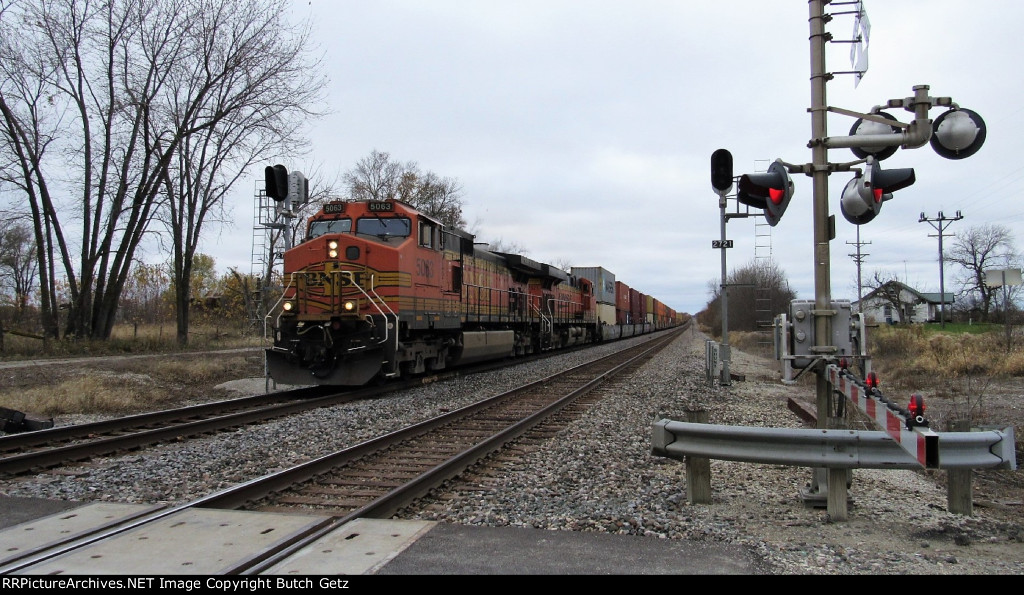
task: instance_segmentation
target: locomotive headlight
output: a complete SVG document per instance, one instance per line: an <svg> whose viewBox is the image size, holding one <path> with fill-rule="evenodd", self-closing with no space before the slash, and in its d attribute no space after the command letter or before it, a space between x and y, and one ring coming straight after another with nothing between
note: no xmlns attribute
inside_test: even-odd
<svg viewBox="0 0 1024 595"><path fill-rule="evenodd" d="M282 308L285 312L289 312L293 311L294 307L294 303L290 301L286 301L282 304Z"/></svg>
<svg viewBox="0 0 1024 595"><path fill-rule="evenodd" d="M355 300L346 300L342 306L345 312L355 312L357 304Z"/></svg>
<svg viewBox="0 0 1024 595"><path fill-rule="evenodd" d="M330 240L327 245L328 249L328 256L331 258L337 258L339 254L338 251L338 242L334 240Z"/></svg>

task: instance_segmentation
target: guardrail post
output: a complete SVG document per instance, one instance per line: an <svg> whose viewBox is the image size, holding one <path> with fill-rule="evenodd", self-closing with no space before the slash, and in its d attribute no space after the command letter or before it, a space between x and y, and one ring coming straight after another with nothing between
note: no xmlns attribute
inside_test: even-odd
<svg viewBox="0 0 1024 595"><path fill-rule="evenodd" d="M688 503L693 504L712 504L710 465L710 459L706 457L685 456L685 463ZM697 409L688 409L686 413L687 421L693 423L708 423L709 416L707 410Z"/></svg>
<svg viewBox="0 0 1024 595"><path fill-rule="evenodd" d="M826 508L831 520L836 522L848 520L848 488L851 478L852 470L845 468L829 467L827 473L827 485ZM845 429L847 425L845 417L828 417L828 426L834 429Z"/></svg>
<svg viewBox="0 0 1024 595"><path fill-rule="evenodd" d="M955 468L947 470L947 507L951 513L969 516L973 515L972 476L973 470L969 468L964 469ZM954 432L970 432L970 420L950 420L947 425L948 430Z"/></svg>

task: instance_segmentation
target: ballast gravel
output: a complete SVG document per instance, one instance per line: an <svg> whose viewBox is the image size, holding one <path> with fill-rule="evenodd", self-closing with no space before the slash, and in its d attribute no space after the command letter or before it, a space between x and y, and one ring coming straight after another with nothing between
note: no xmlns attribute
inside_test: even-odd
<svg viewBox="0 0 1024 595"><path fill-rule="evenodd" d="M651 454L651 426L657 416L685 422L687 408L706 408L711 424L802 428L802 422L786 405L790 396L814 403L814 383L783 386L773 363L733 350L732 372L745 378L726 387L709 383L705 374L705 336L689 330L547 443L520 455L512 467L487 470L486 479L468 487L453 484L436 490L413 512L400 511L398 516L480 526L508 526L646 536L651 539L691 540L744 545L774 574L1005 574L1024 575L1024 523L1019 506L1008 510L976 508L970 517L947 512L947 492L935 476L945 471L854 469L849 494L852 504L846 521L832 521L825 509L806 504L800 494L810 486L813 471L806 468L711 460L712 504L688 503L684 462ZM139 452L1 481L0 493L17 497L39 497L59 500L181 504L229 486L352 445L548 375L569 362L589 360L637 341L630 339L538 362L427 385L406 393L309 412L208 437L149 448ZM58 424L91 421L78 417L57 420Z"/></svg>

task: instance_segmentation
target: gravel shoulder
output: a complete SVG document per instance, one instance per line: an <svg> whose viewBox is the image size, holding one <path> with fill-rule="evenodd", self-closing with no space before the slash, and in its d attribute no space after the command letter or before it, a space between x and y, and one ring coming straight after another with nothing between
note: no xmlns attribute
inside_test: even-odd
<svg viewBox="0 0 1024 595"><path fill-rule="evenodd" d="M793 395L814 403L813 385L784 386L773 362L733 350L732 371L746 378L727 387L708 386L704 376L704 336L689 331L638 371L626 385L544 445L518 455L514 465L466 476L467 481L436 490L411 517L477 526L517 526L728 543L748 547L776 574L871 574L954 575L1024 574L1024 499L1019 470L998 475L975 471L975 513L968 517L947 512L944 471L855 470L849 494L853 501L848 521L832 522L825 510L806 506L798 496L811 480L810 469L712 460L712 504L688 504L684 463L650 455L651 425L656 416L684 420L686 407L698 405L708 409L711 423L772 427L801 427L803 422L786 407ZM50 470L37 475L0 481L0 495L86 502L95 500L173 504L364 440L548 374L553 363L537 362L490 374L427 385L409 393L323 410L197 440L160 446L90 464ZM227 381L218 377L180 391L182 398L195 399L201 390ZM569 353L558 358L564 361L583 356ZM76 423L80 417L61 419L61 423Z"/></svg>

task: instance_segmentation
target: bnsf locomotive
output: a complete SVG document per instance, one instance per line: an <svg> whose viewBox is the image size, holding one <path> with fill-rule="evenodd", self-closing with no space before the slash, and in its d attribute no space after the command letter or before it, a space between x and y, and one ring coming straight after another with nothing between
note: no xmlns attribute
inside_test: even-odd
<svg viewBox="0 0 1024 595"><path fill-rule="evenodd" d="M579 344L630 336L677 324L677 312L623 284L603 268L572 268L572 274L517 254L493 252L475 244L473 235L445 226L400 200L329 202L308 221L304 241L284 253L284 292L275 313L273 346L266 350L267 371L275 382L285 384L363 385L375 379L417 375L466 363L517 356Z"/></svg>

